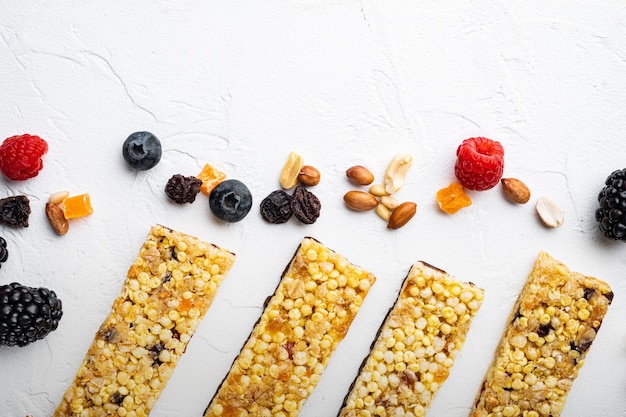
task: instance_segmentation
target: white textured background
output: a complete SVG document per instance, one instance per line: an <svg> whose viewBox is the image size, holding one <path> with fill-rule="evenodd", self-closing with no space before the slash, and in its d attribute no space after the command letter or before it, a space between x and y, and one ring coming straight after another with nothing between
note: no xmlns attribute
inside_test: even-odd
<svg viewBox="0 0 626 417"><path fill-rule="evenodd" d="M378 279L348 335L337 350L318 387L300 414L304 417L334 417L364 355L411 264L424 260L486 289L486 298L449 378L438 393L428 415L432 417L466 417L515 299L539 251L545 250L574 269L609 281L616 297L567 401L563 416L626 416L626 245L607 241L598 234L594 217L596 198L607 174L626 165L626 2L620 1L329 1L302 0L105 2L0 0L0 139L27 132L45 137L50 146L41 175L25 182L0 181L0 197L24 193L32 200L31 226L26 229L0 228L9 245L10 258L0 271L0 282L52 287L63 300L65 313L58 330L43 340L24 348L0 347L0 416L51 416L111 304L151 225L161 223L236 251L237 261L150 416L155 417L199 417L242 345L300 240L309 234L375 274ZM437 210L434 193L452 181L456 146L465 138L479 135L502 141L505 148L505 175L523 179L534 193L530 204L515 207L504 200L500 188L471 195L475 204L451 217ZM352 213L343 206L342 195L351 188L343 172L353 164L365 164L381 179L388 161L397 151L413 153L416 161L398 198L418 202L418 214L407 226L392 233L374 213ZM172 174L195 175L207 161L248 185L256 201L251 214L239 224L223 224L214 219L202 194L193 205L179 206L169 202L162 189ZM322 171L322 183L313 190L323 202L322 216L314 225L269 225L259 217L258 202L278 186L278 173L291 149ZM61 238L51 231L44 214L44 204L52 191L89 192L96 212L88 218L72 221L69 234ZM121 156L121 143L136 130L150 130L162 140L164 151L160 164L148 172L129 171ZM542 226L535 216L533 204L541 194L556 200L566 212L565 225L553 231Z"/></svg>

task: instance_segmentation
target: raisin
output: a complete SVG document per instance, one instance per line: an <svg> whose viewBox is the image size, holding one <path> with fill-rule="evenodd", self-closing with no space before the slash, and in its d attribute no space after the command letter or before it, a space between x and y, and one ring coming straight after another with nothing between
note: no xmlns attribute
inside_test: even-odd
<svg viewBox="0 0 626 417"><path fill-rule="evenodd" d="M194 202L197 195L200 191L200 188L202 184L201 180L192 176L186 177L179 174L174 174L168 181L165 188L165 192L168 197L175 202L181 204Z"/></svg>
<svg viewBox="0 0 626 417"><path fill-rule="evenodd" d="M511 321L511 323L513 323L519 318L523 317L523 316L519 307L518 307Z"/></svg>
<svg viewBox="0 0 626 417"><path fill-rule="evenodd" d="M152 366L157 367L161 365L162 363L159 358L160 352L164 349L164 345L160 342L158 342L158 343L147 348L149 353L149 355L153 362Z"/></svg>
<svg viewBox="0 0 626 417"><path fill-rule="evenodd" d="M308 224L314 223L320 215L321 204L318 198L304 187L299 185L296 188L293 194L293 198L291 202L291 208L296 218L303 223Z"/></svg>
<svg viewBox="0 0 626 417"><path fill-rule="evenodd" d="M261 217L270 223L278 224L287 222L293 213L291 206L292 196L282 190L276 190L271 193L261 202L260 207Z"/></svg>
<svg viewBox="0 0 626 417"><path fill-rule="evenodd" d="M588 301L593 297L595 293L595 289L593 288L585 288L584 291L584 299Z"/></svg>
<svg viewBox="0 0 626 417"><path fill-rule="evenodd" d="M540 324L538 329L537 332L538 336L543 337L547 336L552 328L551 324L549 323L547 324Z"/></svg>
<svg viewBox="0 0 626 417"><path fill-rule="evenodd" d="M110 401L114 404L115 404L119 406L121 405L125 397L125 396L118 392L114 392L110 397Z"/></svg>
<svg viewBox="0 0 626 417"><path fill-rule="evenodd" d="M293 351L295 344L294 342L288 341L283 346L287 353L290 360L293 360L294 353Z"/></svg>
<svg viewBox="0 0 626 417"><path fill-rule="evenodd" d="M28 198L24 195L19 195L0 199L0 223L4 223L16 227L28 227L28 222L31 211Z"/></svg>
<svg viewBox="0 0 626 417"><path fill-rule="evenodd" d="M117 333L115 329L116 328L112 328L104 327L105 328L101 328L97 333L97 336L101 338L105 341L107 342L114 343L116 340Z"/></svg>
<svg viewBox="0 0 626 417"><path fill-rule="evenodd" d="M577 350L582 353L586 352L591 346L595 338L597 333L595 329L588 327L580 336L577 344L578 346Z"/></svg>

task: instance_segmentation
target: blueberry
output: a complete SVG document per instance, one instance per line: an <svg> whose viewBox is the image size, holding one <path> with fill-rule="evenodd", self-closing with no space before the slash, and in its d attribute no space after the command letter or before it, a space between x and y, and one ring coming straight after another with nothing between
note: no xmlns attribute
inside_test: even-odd
<svg viewBox="0 0 626 417"><path fill-rule="evenodd" d="M221 182L213 189L209 197L209 205L211 210L216 217L228 222L237 222L241 220L247 215L251 208L252 204L252 196L247 186L240 181L233 179L229 179Z"/></svg>
<svg viewBox="0 0 626 417"><path fill-rule="evenodd" d="M152 168L161 160L162 151L161 144L158 138L149 132L142 131L131 134L124 142L122 150L123 156L127 163L133 168L137 170L147 170Z"/></svg>

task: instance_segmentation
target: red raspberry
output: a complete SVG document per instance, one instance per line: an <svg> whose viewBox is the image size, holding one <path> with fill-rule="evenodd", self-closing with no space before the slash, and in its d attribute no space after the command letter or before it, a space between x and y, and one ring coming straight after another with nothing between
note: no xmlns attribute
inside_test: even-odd
<svg viewBox="0 0 626 417"><path fill-rule="evenodd" d="M39 172L43 167L42 156L48 151L48 145L46 141L39 137L33 135L25 134L23 135L18 135L7 138L0 146L0 172L8 178L12 180L25 180L37 176Z"/></svg>
<svg viewBox="0 0 626 417"><path fill-rule="evenodd" d="M483 137L465 139L457 149L457 160L455 166L455 174L459 182L467 189L479 191L490 189L494 187L500 180L503 174L504 158L504 151L502 146L499 142Z"/></svg>

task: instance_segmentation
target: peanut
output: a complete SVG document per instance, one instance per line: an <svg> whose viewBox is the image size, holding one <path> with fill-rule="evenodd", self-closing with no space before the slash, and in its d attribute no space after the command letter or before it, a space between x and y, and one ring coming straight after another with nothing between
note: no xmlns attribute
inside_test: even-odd
<svg viewBox="0 0 626 417"><path fill-rule="evenodd" d="M558 227L562 225L564 220L564 213L560 207L553 201L546 197L541 197L536 204L536 210L539 217L546 226L554 228Z"/></svg>
<svg viewBox="0 0 626 417"><path fill-rule="evenodd" d="M385 206L391 211L395 209L400 205L400 201L396 198L392 196L381 196L380 199L381 204Z"/></svg>
<svg viewBox="0 0 626 417"><path fill-rule="evenodd" d="M58 205L48 202L45 207L46 215L51 225L57 234L62 235L66 234L69 228L69 222L65 217L62 209Z"/></svg>
<svg viewBox="0 0 626 417"><path fill-rule="evenodd" d="M351 209L358 211L366 211L371 210L377 207L379 203L375 196L367 192L354 190L352 191L348 191L344 196L344 201L347 206Z"/></svg>
<svg viewBox="0 0 626 417"><path fill-rule="evenodd" d="M389 194L386 190L384 184L373 184L369 189L369 193L370 193L377 197L388 196Z"/></svg>
<svg viewBox="0 0 626 417"><path fill-rule="evenodd" d="M386 206L382 204L380 204L376 206L375 210L376 212L383 220L388 222L390 218L392 211Z"/></svg>
<svg viewBox="0 0 626 417"><path fill-rule="evenodd" d="M48 201L53 204L61 204L68 196L69 198L69 192L67 191L59 191L50 195Z"/></svg>
<svg viewBox="0 0 626 417"><path fill-rule="evenodd" d="M284 189L290 189L294 187L298 182L299 174L303 166L303 158L297 153L293 151L289 153L288 158L284 166L281 171L279 179L281 187Z"/></svg>
<svg viewBox="0 0 626 417"><path fill-rule="evenodd" d="M370 185L374 180L374 176L369 169L361 165L357 165L350 168L346 171L346 176L354 183L358 185Z"/></svg>
<svg viewBox="0 0 626 417"><path fill-rule="evenodd" d="M307 186L314 186L320 183L321 175L319 170L312 166L308 165L304 165L301 169L298 176L298 180L302 185Z"/></svg>
<svg viewBox="0 0 626 417"><path fill-rule="evenodd" d="M401 204L392 212L388 223L387 228L392 229L397 229L403 226L407 223L412 219L416 212L417 207L415 203L411 202L405 202Z"/></svg>
<svg viewBox="0 0 626 417"><path fill-rule="evenodd" d="M528 202L530 198L531 194L529 188L521 181L515 178L502 178L501 182L505 196L509 201L519 204L524 204Z"/></svg>
<svg viewBox="0 0 626 417"><path fill-rule="evenodd" d="M387 168L384 177L385 190L389 195L399 191L403 184L407 173L413 162L413 157L408 154L401 153L394 156Z"/></svg>

